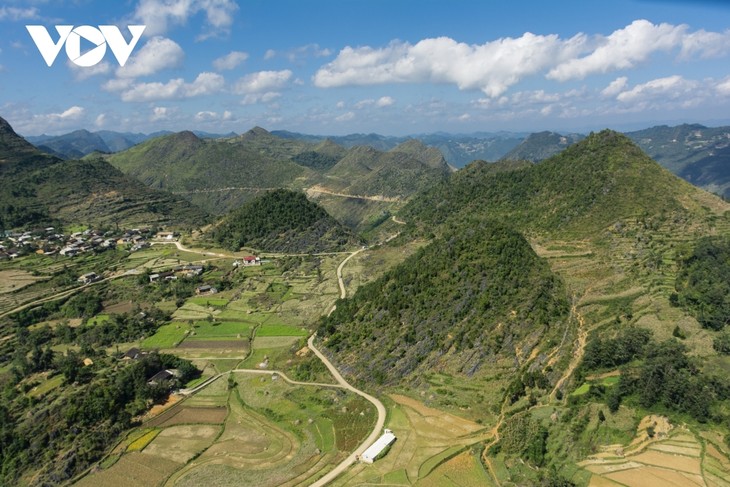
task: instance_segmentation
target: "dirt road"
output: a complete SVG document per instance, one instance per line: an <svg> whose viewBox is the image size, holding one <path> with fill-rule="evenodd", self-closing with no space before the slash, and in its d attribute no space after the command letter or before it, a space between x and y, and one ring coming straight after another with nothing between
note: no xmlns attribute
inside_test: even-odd
<svg viewBox="0 0 730 487"><path fill-rule="evenodd" d="M369 446L373 444L381 434L385 423L386 415L386 410L383 404L376 398L360 390L355 388L348 383L334 366L314 345L315 333L308 339L308 346L325 365L336 380L343 388L352 392L362 397L372 403L377 409L378 417L374 429L365 441L341 463L323 477L311 485L311 487L320 487L325 485L333 480L353 464Z"/></svg>

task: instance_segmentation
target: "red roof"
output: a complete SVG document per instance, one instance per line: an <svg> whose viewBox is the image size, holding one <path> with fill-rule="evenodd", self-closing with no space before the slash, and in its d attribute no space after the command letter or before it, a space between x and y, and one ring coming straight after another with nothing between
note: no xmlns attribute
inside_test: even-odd
<svg viewBox="0 0 730 487"><path fill-rule="evenodd" d="M254 256L248 256L244 257L244 260L247 261L255 261L256 259L256 257Z"/></svg>

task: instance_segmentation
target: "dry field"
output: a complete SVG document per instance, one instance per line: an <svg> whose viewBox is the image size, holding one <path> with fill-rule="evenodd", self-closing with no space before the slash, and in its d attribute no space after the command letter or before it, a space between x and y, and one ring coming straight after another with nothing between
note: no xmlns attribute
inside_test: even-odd
<svg viewBox="0 0 730 487"><path fill-rule="evenodd" d="M48 278L41 276L35 276L25 270L12 269L0 271L0 294L5 293L13 292L39 281Z"/></svg>
<svg viewBox="0 0 730 487"><path fill-rule="evenodd" d="M603 451L593 455L579 465L593 474L589 483L590 487L626 486L630 487L729 486L730 482L724 479L730 478L730 461L714 445L707 443L706 455L713 455L716 467L714 475L711 469L703 468L703 442L685 427L671 425L666 418L657 416L647 416L639 425L635 439L627 446L613 445L604 447ZM654 438L649 437L646 430L650 426L655 428Z"/></svg>

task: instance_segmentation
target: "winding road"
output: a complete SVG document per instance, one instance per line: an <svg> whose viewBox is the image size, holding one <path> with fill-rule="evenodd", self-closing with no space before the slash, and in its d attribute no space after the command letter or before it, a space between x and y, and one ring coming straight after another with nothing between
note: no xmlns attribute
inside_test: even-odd
<svg viewBox="0 0 730 487"><path fill-rule="evenodd" d="M376 408L378 416L374 429L365 441L342 462L324 476L310 486L313 487L320 487L325 485L333 480L342 473L354 463L370 445L374 443L381 434L385 423L386 415L386 409L380 400L354 387L347 382L331 362L315 347L314 342L316 336L316 332L308 339L308 346L325 365L341 387L354 393L362 397L372 403Z"/></svg>

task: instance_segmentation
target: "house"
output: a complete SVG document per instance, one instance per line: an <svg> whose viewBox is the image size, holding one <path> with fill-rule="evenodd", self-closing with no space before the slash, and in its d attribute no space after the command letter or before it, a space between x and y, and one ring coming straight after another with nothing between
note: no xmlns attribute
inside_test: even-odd
<svg viewBox="0 0 730 487"><path fill-rule="evenodd" d="M179 374L176 369L166 369L157 373L146 382L150 385L157 385L162 383L168 381L174 380Z"/></svg>
<svg viewBox="0 0 730 487"><path fill-rule="evenodd" d="M246 266L260 265L262 260L258 257L254 256L247 256L243 258L243 265Z"/></svg>
<svg viewBox="0 0 730 487"><path fill-rule="evenodd" d="M372 464L380 455L384 453L389 446L396 440L396 437L391 430L385 428L384 434L363 453L361 458L364 463Z"/></svg>
<svg viewBox="0 0 730 487"><path fill-rule="evenodd" d="M175 238L179 235L174 232L158 232L155 237L156 239L161 240L173 241Z"/></svg>
<svg viewBox="0 0 730 487"><path fill-rule="evenodd" d="M204 269L203 266L197 265L186 265L181 268L180 271L183 277L193 277L202 274Z"/></svg>
<svg viewBox="0 0 730 487"><path fill-rule="evenodd" d="M159 281L160 277L160 274L156 273L155 274L151 274L149 275L149 279L150 283L156 282Z"/></svg>
<svg viewBox="0 0 730 487"><path fill-rule="evenodd" d="M122 356L122 360L136 360L144 356L147 353L140 351L138 348L134 347L130 349Z"/></svg>
<svg viewBox="0 0 730 487"><path fill-rule="evenodd" d="M101 279L101 276L97 275L95 272L91 272L81 276L76 280L84 284L88 284L94 282L95 282Z"/></svg>
<svg viewBox="0 0 730 487"><path fill-rule="evenodd" d="M206 295L215 294L218 292L217 289L209 285L202 285L197 287L195 291L197 295Z"/></svg>

